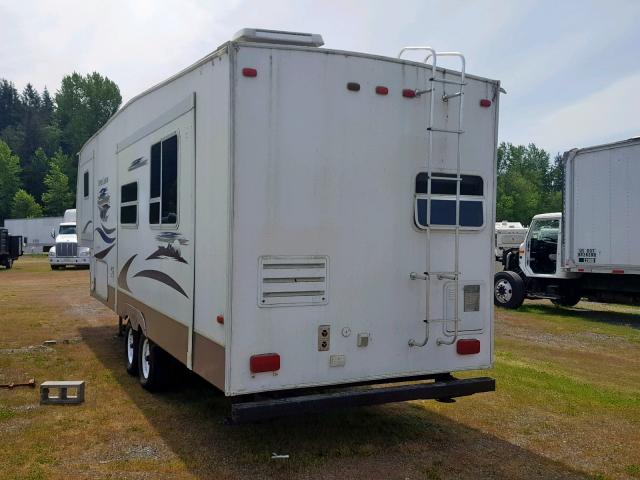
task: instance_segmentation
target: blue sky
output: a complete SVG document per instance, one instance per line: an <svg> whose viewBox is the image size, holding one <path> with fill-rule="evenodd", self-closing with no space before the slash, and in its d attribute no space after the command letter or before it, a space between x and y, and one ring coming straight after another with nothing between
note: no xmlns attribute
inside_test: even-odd
<svg viewBox="0 0 640 480"><path fill-rule="evenodd" d="M468 72L500 80L508 93L502 99L500 118L500 140L516 143L535 143L553 154L577 146L585 146L640 135L640 0L584 1L349 1L345 0L259 1L232 0L223 2L195 0L84 1L0 0L0 76L15 82L20 89L30 80L38 89L56 90L64 73L98 71L118 82L125 100L187 66L228 39L239 29L247 26L321 33L326 47L394 56L403 45L430 45L439 50L459 50L467 56Z"/></svg>

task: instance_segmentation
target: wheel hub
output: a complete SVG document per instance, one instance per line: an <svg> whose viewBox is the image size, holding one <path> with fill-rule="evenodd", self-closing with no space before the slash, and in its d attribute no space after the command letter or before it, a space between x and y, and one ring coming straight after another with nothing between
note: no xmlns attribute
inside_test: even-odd
<svg viewBox="0 0 640 480"><path fill-rule="evenodd" d="M132 328L128 328L127 333L127 358L130 365L134 364L134 341L135 343L134 331Z"/></svg>
<svg viewBox="0 0 640 480"><path fill-rule="evenodd" d="M141 361L142 372L145 378L149 377L150 370L149 353L150 355L149 340L145 338L142 346Z"/></svg>
<svg viewBox="0 0 640 480"><path fill-rule="evenodd" d="M496 283L495 288L495 296L497 300L501 303L507 303L512 297L512 288L510 283L506 279L501 279Z"/></svg>

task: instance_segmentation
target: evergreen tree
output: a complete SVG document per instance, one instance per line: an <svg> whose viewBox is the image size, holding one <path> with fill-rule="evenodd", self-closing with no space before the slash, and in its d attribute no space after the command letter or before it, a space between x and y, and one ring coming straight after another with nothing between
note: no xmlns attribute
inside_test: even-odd
<svg viewBox="0 0 640 480"><path fill-rule="evenodd" d="M45 212L49 215L55 216L62 215L66 209L73 208L75 196L71 190L69 184L69 179L62 171L57 163L51 161L49 171L44 180L44 184L46 188L45 192L42 196Z"/></svg>
<svg viewBox="0 0 640 480"><path fill-rule="evenodd" d="M49 167L49 161L46 154L42 148L38 148L28 162L23 166L22 173L22 183L26 191L35 198L41 198L44 191L44 186L43 181Z"/></svg>
<svg viewBox="0 0 640 480"><path fill-rule="evenodd" d="M42 216L42 208L29 193L22 189L19 189L16 193L13 198L11 214L12 218L33 218Z"/></svg>
<svg viewBox="0 0 640 480"><path fill-rule="evenodd" d="M13 154L10 148L4 141L0 140L0 222L9 217L11 204L14 196L20 185L20 165L19 158Z"/></svg>

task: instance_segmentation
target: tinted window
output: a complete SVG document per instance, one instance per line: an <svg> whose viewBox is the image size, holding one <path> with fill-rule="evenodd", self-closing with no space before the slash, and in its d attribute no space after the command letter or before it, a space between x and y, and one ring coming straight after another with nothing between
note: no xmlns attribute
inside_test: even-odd
<svg viewBox="0 0 640 480"><path fill-rule="evenodd" d="M160 222L160 203L158 202L153 202L155 203L150 203L149 210L149 223L152 224L159 224Z"/></svg>
<svg viewBox="0 0 640 480"><path fill-rule="evenodd" d="M161 221L165 224L172 224L177 223L177 137L175 135L162 142L162 162L161 213Z"/></svg>
<svg viewBox="0 0 640 480"><path fill-rule="evenodd" d="M455 225L456 219L456 204L455 200L441 200L431 199L431 225Z"/></svg>
<svg viewBox="0 0 640 480"><path fill-rule="evenodd" d="M448 179L432 178L431 185L431 193L433 194L452 195L456 195L456 183L455 179L451 180Z"/></svg>
<svg viewBox="0 0 640 480"><path fill-rule="evenodd" d="M120 224L137 224L137 205L129 205L127 206L122 206L120 210Z"/></svg>
<svg viewBox="0 0 640 480"><path fill-rule="evenodd" d="M469 227L481 227L483 224L483 203L480 201L466 201L460 200L460 226Z"/></svg>
<svg viewBox="0 0 640 480"><path fill-rule="evenodd" d="M160 197L160 184L161 148L161 144L162 143L158 142L151 147L151 151L150 178L150 197L153 198Z"/></svg>
<svg viewBox="0 0 640 480"><path fill-rule="evenodd" d="M85 198L89 196L89 172L84 172L83 179L83 195Z"/></svg>
<svg viewBox="0 0 640 480"><path fill-rule="evenodd" d="M417 199L417 221L419 226L427 226L427 210L428 200L424 199Z"/></svg>
<svg viewBox="0 0 640 480"><path fill-rule="evenodd" d="M59 234L64 235L75 235L76 233L76 226L74 225L60 225L59 230Z"/></svg>
<svg viewBox="0 0 640 480"><path fill-rule="evenodd" d="M137 201L138 194L137 191L137 186L138 188L137 182L132 182L121 187L121 203L132 202Z"/></svg>
<svg viewBox="0 0 640 480"><path fill-rule="evenodd" d="M468 195L483 196L483 181L481 177L477 176L466 175L462 175L461 186L461 195Z"/></svg>
<svg viewBox="0 0 640 480"><path fill-rule="evenodd" d="M426 194L428 193L427 186L428 177L427 173L424 172L420 173L416 176L416 185L415 189L417 194Z"/></svg>

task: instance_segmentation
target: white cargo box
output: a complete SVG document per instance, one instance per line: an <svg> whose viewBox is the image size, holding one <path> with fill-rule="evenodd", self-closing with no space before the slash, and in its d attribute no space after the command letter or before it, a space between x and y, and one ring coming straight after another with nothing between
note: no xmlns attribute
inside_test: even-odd
<svg viewBox="0 0 640 480"><path fill-rule="evenodd" d="M619 142L570 151L565 154L565 188L563 224L564 239L563 266L567 271L582 272L632 274L640 274L640 251L638 244L640 229L640 189L637 182L640 177L640 137Z"/></svg>

